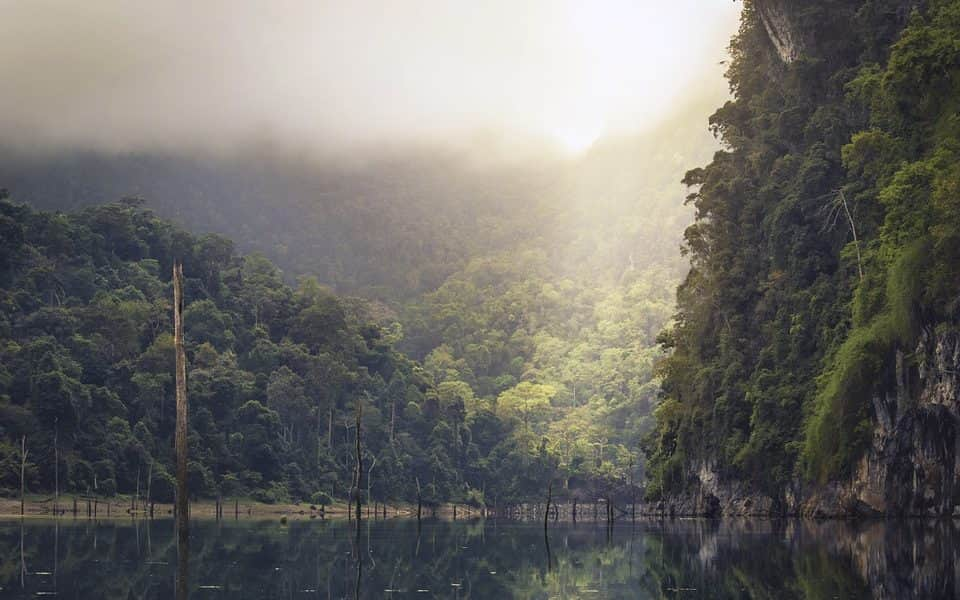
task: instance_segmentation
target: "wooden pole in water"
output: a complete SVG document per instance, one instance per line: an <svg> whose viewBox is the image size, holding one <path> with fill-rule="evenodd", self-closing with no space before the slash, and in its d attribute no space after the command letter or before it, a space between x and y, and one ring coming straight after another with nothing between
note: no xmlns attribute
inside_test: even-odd
<svg viewBox="0 0 960 600"><path fill-rule="evenodd" d="M148 471L146 493L145 506L149 506L149 518L153 519L154 513L154 506L151 494L152 475L153 465L153 461L151 460Z"/></svg>
<svg viewBox="0 0 960 600"><path fill-rule="evenodd" d="M59 458L58 435L58 419L58 415L55 419L54 452L55 456L55 486L54 509L54 514L59 515Z"/></svg>
<svg viewBox="0 0 960 600"><path fill-rule="evenodd" d="M20 512L21 518L25 513L25 468L28 452L25 444L26 436L23 434L21 441L21 457L20 480Z"/></svg>
<svg viewBox="0 0 960 600"><path fill-rule="evenodd" d="M175 262L173 269L174 307L174 342L176 357L176 417L175 440L176 462L176 515L178 536L182 541L189 538L188 514L187 467L187 426L188 408L186 378L186 360L184 348L183 315L183 268L181 262Z"/></svg>
<svg viewBox="0 0 960 600"><path fill-rule="evenodd" d="M421 489L419 479L417 476L415 480L416 481L417 493L417 516L418 526L421 520L422 504Z"/></svg>
<svg viewBox="0 0 960 600"><path fill-rule="evenodd" d="M356 419L356 454L355 477L354 488L356 492L356 520L358 525L362 518L362 499L361 484L363 472L362 458L361 435L362 402L359 397L357 400Z"/></svg>
<svg viewBox="0 0 960 600"><path fill-rule="evenodd" d="M544 531L546 535L546 533L548 526L550 511L552 496L552 487L553 483L552 478L548 484L546 503L544 514Z"/></svg>

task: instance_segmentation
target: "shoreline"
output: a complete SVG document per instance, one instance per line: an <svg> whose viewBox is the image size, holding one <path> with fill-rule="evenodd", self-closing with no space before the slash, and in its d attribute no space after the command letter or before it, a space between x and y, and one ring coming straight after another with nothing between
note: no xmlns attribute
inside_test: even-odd
<svg viewBox="0 0 960 600"><path fill-rule="evenodd" d="M156 519L173 517L173 503L154 503L152 507L141 500L138 504L131 496L117 496L109 498L75 495L61 495L55 511L55 500L53 496L34 495L25 497L23 516L20 511L21 503L19 498L0 498L0 519L69 517L79 519L119 519L123 518ZM287 503L267 504L247 498L231 498L222 500L219 519L230 520L267 518L351 520L355 507L344 502L338 502L323 507L306 503ZM417 508L415 504L398 502L382 504L363 504L363 520L378 520L398 518L416 518ZM423 507L423 518L473 519L488 514L478 509L463 505L443 504L434 509ZM190 518L217 519L217 500L204 499L190 502Z"/></svg>
<svg viewBox="0 0 960 600"><path fill-rule="evenodd" d="M117 496L110 498L64 495L59 498L58 514L54 514L54 500L53 496L33 495L26 498L24 503L25 513L20 515L20 499L0 498L0 519L43 519L59 517L75 519L161 519L173 517L173 505L169 503L154 503L152 515L142 501L132 510L134 502L131 497ZM709 521L737 521L741 520L822 522L826 521L865 522L896 520L958 520L960 516L893 515L795 515L749 514L715 515L675 513L654 510L638 504L635 515L619 509L613 524L624 524L642 521L702 520ZM247 498L231 498L221 501L219 520L253 520L264 519L309 520L313 519L343 521L351 520L354 507L342 501L323 507L306 503L289 503L267 504ZM522 511L517 508L496 514L492 511L460 504L446 503L435 507L422 507L423 519L468 520L487 518L544 523L543 511L534 504L528 504ZM363 506L363 520L416 519L417 508L415 504L397 502L384 504L378 503ZM559 504L559 516L554 513L556 505L552 508L549 523L608 523L601 511L595 518L591 504L580 504L576 521L570 517L570 504ZM204 499L190 503L191 519L218 520L216 500Z"/></svg>

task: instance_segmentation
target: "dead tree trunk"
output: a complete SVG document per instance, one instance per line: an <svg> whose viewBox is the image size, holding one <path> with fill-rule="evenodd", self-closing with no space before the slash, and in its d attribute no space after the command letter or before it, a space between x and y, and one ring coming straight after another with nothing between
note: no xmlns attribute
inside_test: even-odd
<svg viewBox="0 0 960 600"><path fill-rule="evenodd" d="M141 471L139 464L138 467L136 485L136 490L131 507L131 514L135 514L139 508L140 485L140 481Z"/></svg>
<svg viewBox="0 0 960 600"><path fill-rule="evenodd" d="M548 526L552 496L552 489L553 483L552 478L548 484L546 503L544 514L544 531L546 535L546 533Z"/></svg>
<svg viewBox="0 0 960 600"><path fill-rule="evenodd" d="M176 359L176 417L175 440L176 462L176 514L178 537L185 543L189 536L188 518L189 514L187 480L188 476L187 463L187 430L188 406L186 380L186 360L184 348L183 315L183 268L181 263L176 262L173 269L174 305L174 340Z"/></svg>
<svg viewBox="0 0 960 600"><path fill-rule="evenodd" d="M328 417L328 424L327 445L328 449L332 449L333 426L334 412L334 406L331 400Z"/></svg>
<svg viewBox="0 0 960 600"><path fill-rule="evenodd" d="M855 247L857 256L857 263L859 278L861 282L864 277L860 245L859 239L856 227L843 190L841 188L839 195L842 205L850 226Z"/></svg>
<svg viewBox="0 0 960 600"><path fill-rule="evenodd" d="M59 516L59 458L58 435L58 417L55 417L55 430L54 443L55 465L55 485L54 508L54 514Z"/></svg>
<svg viewBox="0 0 960 600"><path fill-rule="evenodd" d="M151 493L152 474L153 466L153 461L151 460L148 470L148 473L146 485L146 495L144 504L145 510L149 510L149 516L152 520L154 511Z"/></svg>
<svg viewBox="0 0 960 600"><path fill-rule="evenodd" d="M373 476L373 472L377 463L377 457L374 455L372 455L371 466L367 473L367 489L366 498L368 503L367 514L369 515L370 508L369 503L372 497L371 489ZM376 503L374 506L374 519L377 516L376 511Z"/></svg>
<svg viewBox="0 0 960 600"><path fill-rule="evenodd" d="M26 436L23 434L21 441L21 457L20 480L20 514L22 518L25 513L25 468L28 452L26 449L25 442Z"/></svg>
<svg viewBox="0 0 960 600"><path fill-rule="evenodd" d="M319 400L317 404L316 423L316 429L315 440L316 446L315 463L318 470L320 469L321 457L322 435L322 427L321 408Z"/></svg>
<svg viewBox="0 0 960 600"><path fill-rule="evenodd" d="M395 424L396 414L396 398L394 397L391 403L391 417L389 435L389 443L392 445L394 441Z"/></svg>
<svg viewBox="0 0 960 600"><path fill-rule="evenodd" d="M361 484L363 472L362 455L361 429L362 411L362 402L358 397L357 401L356 420L356 460L355 469L354 488L356 496L356 518L358 525L362 517L362 497Z"/></svg>
<svg viewBox="0 0 960 600"><path fill-rule="evenodd" d="M416 481L417 495L417 520L419 524L421 520L422 508L422 499L420 482L418 477L414 480Z"/></svg>

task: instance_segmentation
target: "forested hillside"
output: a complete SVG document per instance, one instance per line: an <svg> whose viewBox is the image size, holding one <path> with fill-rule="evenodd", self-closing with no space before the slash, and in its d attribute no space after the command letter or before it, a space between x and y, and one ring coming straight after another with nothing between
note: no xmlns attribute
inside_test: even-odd
<svg viewBox="0 0 960 600"><path fill-rule="evenodd" d="M27 487L33 491L81 492L107 495L150 491L152 500L171 501L174 416L170 270L174 259L182 259L187 276L185 313L190 409L190 488L197 497L251 496L264 502L306 500L322 503L349 497L355 461L357 408L362 406L361 433L367 484L373 500L416 500L418 484L427 505L443 501L497 504L542 497L549 478L565 481L578 476L580 494L610 493L623 487L630 459L610 451L583 465L577 431L547 431L559 387L511 378L495 402L437 368L425 370L395 349L401 328L372 320L377 307L362 299L338 298L311 277L301 277L295 289L285 284L277 267L259 255L238 256L229 240L215 235L195 236L155 216L135 199L88 208L74 214L39 212L5 198L0 201L3 228L0 399L2 486L11 491L19 486L20 440L28 446ZM581 426L614 437L614 422L583 420ZM625 466L615 472L610 465L618 458Z"/></svg>
<svg viewBox="0 0 960 600"><path fill-rule="evenodd" d="M265 489L277 482L276 497L302 497L318 489L343 498L349 481L352 410L358 396L377 408L364 411L370 427L374 489L392 497L411 498L416 477L428 483L430 500L539 498L551 474L568 486L628 486L642 481L643 459L638 442L652 426L651 412L659 390L653 367L662 354L654 339L673 313L673 291L686 266L678 251L682 231L691 217L679 179L687 165L706 159L716 146L702 117L716 98L707 94L643 135L604 140L580 158L481 164L449 153L444 160L417 154L336 165L259 156L213 160L151 155L107 156L89 154L6 162L2 179L17 199L41 207L79 211L76 217L55 217L86 224L100 213L172 227L136 207L137 202L102 205L119 197L142 196L147 207L197 230L230 234L244 252L262 251L283 266L285 276L255 254L240 258L224 250L214 278L240 278L245 264L269 270L269 284L286 303L274 323L255 311L237 309L234 298L216 295L230 286L189 288L216 318L201 317L209 331L223 329L225 338L197 355L204 339L188 337L191 366L204 359L208 369L230 356L249 376L250 388L235 393L278 413L280 438L271 442L279 465L294 465L302 483L279 476L275 467L256 469L265 482L243 479L248 463L205 462L209 476L201 494L220 492L227 473L240 491ZM317 314L314 321L298 320L311 303L304 293L341 308L355 334ZM163 248L161 256L143 255L161 262L148 303L167 302L167 270L176 248ZM43 306L71 305L72 291L43 299L9 317L15 324ZM381 354L372 364L352 356L357 334ZM316 372L312 361L338 360L337 378ZM172 412L146 428L166 441ZM331 336L337 351L299 339L298 335ZM118 486L126 492L135 484L137 464L130 464ZM163 321L138 341L145 352L168 323ZM113 379L80 379L125 396ZM337 292L366 300L343 300L321 290L310 276ZM47 247L40 232L28 242L41 257ZM107 278L119 290L131 283L119 275ZM134 432L141 417L135 411L125 419ZM150 456L170 458L165 441ZM13 405L27 405L19 391L9 394ZM388 433L392 416L398 420L393 444ZM22 344L20 325L11 325L11 336ZM79 362L82 351L61 340ZM72 304L85 305L94 297L77 296ZM329 434L329 408L334 405L333 434ZM132 377L129 366L116 377ZM44 212L29 219L54 219ZM298 411L284 417L282 406Z"/></svg>
<svg viewBox="0 0 960 600"><path fill-rule="evenodd" d="M672 354L663 367L665 399L657 410L658 429L648 442L653 464L648 494L680 512L764 512L945 514L958 502L956 437L958 432L957 355L960 232L960 1L834 0L800 4L773 0L746 1L728 75L734 97L710 119L726 146L707 167L686 174L698 216L685 235L692 268L679 290L677 323L662 336Z"/></svg>
<svg viewBox="0 0 960 600"><path fill-rule="evenodd" d="M129 201L90 208L73 215L37 212L4 198L0 204L3 243L0 282L3 311L0 323L0 399L4 488L18 487L19 442L24 436L28 449L28 490L51 491L58 475L62 491L104 494L146 492L149 473L154 500L166 501L172 498L173 366L170 275L173 259L182 259L187 273L185 321L189 360L191 490L199 496L251 494L264 501L311 498L318 492L343 496L352 468L351 424L357 402L366 404L367 443L372 454L387 446L389 435L403 443L394 455L403 463L381 471L400 496L411 493L410 473L428 469L430 434L447 416L427 408L435 390L419 368L393 349L388 335L369 320L364 302L336 298L311 278L303 278L295 289L284 284L276 267L259 255L237 256L230 241L214 235L194 236ZM429 482L449 493L447 473L440 470ZM400 417L388 429L389 409L401 402ZM53 466L59 452L59 474Z"/></svg>

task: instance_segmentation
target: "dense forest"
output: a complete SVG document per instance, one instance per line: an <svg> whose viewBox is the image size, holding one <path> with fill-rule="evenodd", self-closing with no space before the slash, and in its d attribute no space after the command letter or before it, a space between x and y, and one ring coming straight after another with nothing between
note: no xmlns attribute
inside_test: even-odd
<svg viewBox="0 0 960 600"><path fill-rule="evenodd" d="M441 164L412 159L312 170L278 163L190 161L158 156L78 157L21 165L5 174L12 196L3 200L3 369L0 381L5 489L18 487L19 443L24 434L29 445L28 490L51 491L59 474L62 490L105 494L143 492L149 475L155 500L169 500L172 494L173 376L170 269L174 258L183 258L187 281L185 318L191 410L191 489L198 497L249 496L265 501L345 499L351 491L357 403L363 404L364 462L372 499L414 500L420 482L424 500L498 504L542 498L550 478L558 482L557 494L587 498L614 493L637 495L644 471L639 441L653 426L651 414L659 392L653 364L663 355L654 338L673 313L673 291L685 267L676 249L689 214L679 180L686 164L706 158L713 147L709 132L694 119L705 107L688 107L646 136L605 141L579 160L497 165ZM242 242L208 233L190 234L160 214L188 223L197 231L220 230ZM666 146L656 141L672 133L675 142ZM30 205L71 212L39 212ZM56 440L61 467L54 470Z"/></svg>
<svg viewBox="0 0 960 600"><path fill-rule="evenodd" d="M755 0L745 3L740 31L733 41L728 76L734 98L712 115L711 124L725 145L709 165L686 174L697 216L684 235L692 269L679 289L677 323L660 338L672 353L663 366L665 399L657 409L657 430L646 442L652 461L648 494L694 512L904 512L920 514L951 512L958 498L954 484L957 411L955 346L958 321L960 201L960 3L955 1L843 0L802 3Z"/></svg>
<svg viewBox="0 0 960 600"><path fill-rule="evenodd" d="M129 493L147 477L158 500L171 496L172 368L169 271L175 258L186 261L192 491L198 496L249 495L267 501L345 498L350 492L355 436L362 435L372 498L412 500L420 483L426 500L497 504L540 498L551 480L565 496L644 494L656 510L718 514L949 513L960 500L959 478L960 265L960 3L955 0L826 0L801 5L783 0L746 0L726 68L731 98L703 122L718 101L708 82L655 128L638 135L601 140L581 156L484 160L469 152L424 147L328 160L276 148L244 148L228 155L1 150L0 183L10 194L1 203L0 487L17 485L20 440L30 440L29 490L51 490L57 477L65 490Z"/></svg>
<svg viewBox="0 0 960 600"><path fill-rule="evenodd" d="M347 470L352 408L358 401L368 403L368 447L375 452L385 445L381 412L401 402L407 418L395 419L390 435L405 443L415 432L423 440L449 415L415 413L435 392L418 367L392 349L389 338L367 318L363 303L337 298L307 277L294 289L284 284L276 267L259 255L239 257L227 239L212 235L196 237L156 217L132 200L90 208L73 215L37 212L4 198L0 204L3 225L2 420L5 436L3 463L20 462L14 442L25 435L29 448L29 489L50 491L58 474L64 491L110 494L148 488L148 474L155 500L166 501L172 497L173 367L170 273L174 259L183 260L187 272L185 320L189 357L191 488L196 495L250 494L267 501L343 493L340 473ZM16 469L3 469L4 486L15 487ZM428 448L411 448L421 462L430 461ZM408 470L399 468L381 472L402 478ZM440 471L430 485L448 486ZM415 460L398 452L395 460ZM405 477L398 489L410 487Z"/></svg>

